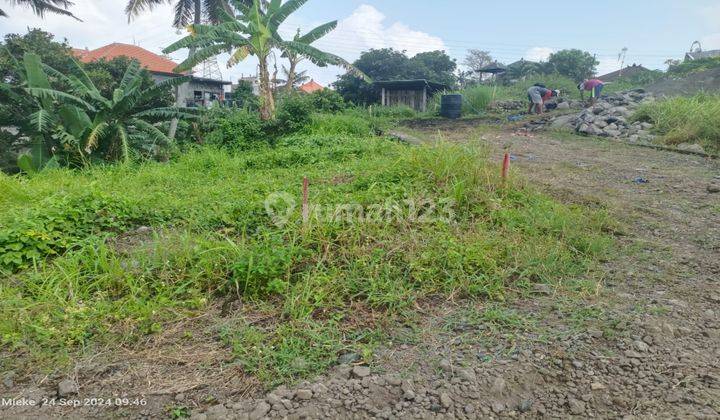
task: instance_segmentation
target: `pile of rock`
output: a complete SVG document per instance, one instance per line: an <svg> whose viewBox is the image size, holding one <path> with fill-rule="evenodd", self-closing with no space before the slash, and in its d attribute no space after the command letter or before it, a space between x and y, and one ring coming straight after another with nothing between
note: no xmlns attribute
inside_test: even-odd
<svg viewBox="0 0 720 420"><path fill-rule="evenodd" d="M653 140L655 136L650 131L654 126L646 122L630 122L630 118L638 107L644 102L654 100L654 96L640 89L617 93L602 97L595 106L585 109L579 114L563 115L533 122L528 128L534 131L549 126L553 128L568 128L580 133L604 137L625 138L632 142Z"/></svg>

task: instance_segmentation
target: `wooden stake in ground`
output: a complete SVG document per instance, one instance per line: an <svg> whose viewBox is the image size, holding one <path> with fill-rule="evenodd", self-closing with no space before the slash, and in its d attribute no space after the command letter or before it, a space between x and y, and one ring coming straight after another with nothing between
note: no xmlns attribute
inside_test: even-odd
<svg viewBox="0 0 720 420"><path fill-rule="evenodd" d="M502 179L505 183L508 177L510 164L510 156L509 152L505 152L502 168Z"/></svg>

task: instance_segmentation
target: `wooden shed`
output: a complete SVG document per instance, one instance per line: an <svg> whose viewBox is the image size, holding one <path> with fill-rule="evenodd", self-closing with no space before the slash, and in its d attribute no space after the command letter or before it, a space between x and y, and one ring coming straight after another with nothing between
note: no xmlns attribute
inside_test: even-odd
<svg viewBox="0 0 720 420"><path fill-rule="evenodd" d="M375 86L381 89L381 104L384 106L391 106L406 105L420 112L425 112L427 108L428 99L437 92L449 89L445 85L428 81L423 79L415 80L381 81L375 82Z"/></svg>

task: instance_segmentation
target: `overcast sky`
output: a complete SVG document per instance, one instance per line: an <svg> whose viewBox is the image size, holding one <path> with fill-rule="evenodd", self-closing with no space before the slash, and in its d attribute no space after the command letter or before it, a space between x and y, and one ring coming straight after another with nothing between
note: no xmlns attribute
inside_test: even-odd
<svg viewBox="0 0 720 420"><path fill-rule="evenodd" d="M281 30L283 36L291 36L299 26L304 32L322 23L336 19L340 21L336 31L316 43L319 48L335 53L351 61L370 48L391 47L406 51L411 55L422 51L445 50L460 63L469 48L488 50L493 56L506 63L520 59L543 60L552 52L564 48L580 48L596 55L601 63L598 70L601 74L619 69L618 54L623 47L628 47L626 64L638 63L654 68L662 68L667 58L681 58L695 40L701 41L705 49L720 48L720 2L716 0L644 0L640 1L610 0L580 4L575 0L556 0L551 2L454 0L441 2L426 0L311 0L289 19ZM84 21L78 22L66 17L50 15L41 20L27 9L11 5L9 0L0 0L0 5L11 17L0 19L0 34L27 32L27 28L39 27L69 41L73 47L94 49L112 42L134 43L156 53L185 34L172 28L172 7L168 4L129 22L123 12L126 0L76 0L72 11ZM242 74L255 74L256 63L251 59L230 69L225 66L226 56L218 59L224 79L234 81ZM306 64L309 74L324 86L331 83L342 70L335 68L319 68ZM187 52L178 52L172 56L179 63Z"/></svg>

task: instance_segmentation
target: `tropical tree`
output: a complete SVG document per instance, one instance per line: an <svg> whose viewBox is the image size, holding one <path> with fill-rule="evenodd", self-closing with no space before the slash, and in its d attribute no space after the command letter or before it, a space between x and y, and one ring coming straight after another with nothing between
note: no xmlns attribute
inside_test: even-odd
<svg viewBox="0 0 720 420"><path fill-rule="evenodd" d="M294 89L308 82L311 78L308 74L307 70L291 72L292 71L283 65L282 68L283 75L285 76L287 83L285 87L288 92L290 92ZM290 81L292 78L292 86Z"/></svg>
<svg viewBox="0 0 720 420"><path fill-rule="evenodd" d="M304 35L301 35L300 29L298 29L293 40L295 42L310 46L309 45L331 32L337 27L337 21L333 21L317 27ZM283 67L283 69L287 77L286 89L288 92L292 91L296 84L296 79L298 75L297 70L298 64L303 60L303 56L297 52L291 49L292 50L284 50L282 56L288 59L289 63L289 67L287 69Z"/></svg>
<svg viewBox="0 0 720 420"><path fill-rule="evenodd" d="M11 3L23 6L30 7L37 16L44 17L45 13L51 13L69 16L79 20L78 18L74 16L71 12L66 9L73 5L73 2L66 0L11 0ZM7 14L0 8L0 16L7 17Z"/></svg>
<svg viewBox="0 0 720 420"><path fill-rule="evenodd" d="M20 83L14 86L0 83L0 90L16 94L21 91L37 108L24 122L32 139L32 154L21 156L19 166L25 170L37 169L54 162L75 165L84 165L95 160L110 161L121 160L127 162L130 158L130 149L153 152L157 145L170 143L170 139L158 128L158 123L174 118L194 118L196 114L194 110L169 107L147 107L148 103L168 89L188 81L189 77L172 78L146 89L141 88L143 80L139 63L135 60L130 64L110 99L103 96L76 60L73 74L64 74L42 63L39 56L33 53L26 53L23 58ZM66 91L55 89L51 80L69 87Z"/></svg>
<svg viewBox="0 0 720 420"><path fill-rule="evenodd" d="M576 49L571 49L567 50L562 50L551 54L548 60L548 66L556 72L562 75L573 79L577 82L581 82L595 74L597 66L599 63L593 55L584 51Z"/></svg>
<svg viewBox="0 0 720 420"><path fill-rule="evenodd" d="M147 10L148 11L160 5L175 3L175 13L173 22L173 26L180 29L187 27L190 23L199 24L205 20L214 23L218 22L219 11L223 10L230 13L232 12L227 0L129 0L126 6L125 12L129 20Z"/></svg>
<svg viewBox="0 0 720 420"><path fill-rule="evenodd" d="M274 49L295 53L321 67L331 64L343 66L350 70L354 69L351 65L339 57L300 42L283 40L278 33L279 26L294 12L307 2L307 0L273 0L268 3L256 0L250 6L239 0L231 0L232 6L241 13L235 15L220 9L220 22L216 25L195 24L190 26L188 36L165 48L164 53L170 53L185 48L197 48L197 52L179 65L176 71L186 71L208 58L227 51L231 54L227 66L231 67L251 56L255 56L259 63L260 101L260 115L263 120L268 120L274 117L275 106L270 77L268 59Z"/></svg>

